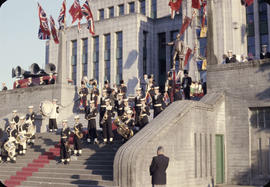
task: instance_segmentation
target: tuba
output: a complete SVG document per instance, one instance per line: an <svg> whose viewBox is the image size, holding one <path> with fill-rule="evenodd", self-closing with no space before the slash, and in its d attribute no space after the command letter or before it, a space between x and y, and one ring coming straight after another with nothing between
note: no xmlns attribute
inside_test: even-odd
<svg viewBox="0 0 270 187"><path fill-rule="evenodd" d="M132 130L122 121L121 120L118 116L114 121L114 123L118 126L117 130L118 134L119 134L126 139L127 139L131 138L134 134Z"/></svg>

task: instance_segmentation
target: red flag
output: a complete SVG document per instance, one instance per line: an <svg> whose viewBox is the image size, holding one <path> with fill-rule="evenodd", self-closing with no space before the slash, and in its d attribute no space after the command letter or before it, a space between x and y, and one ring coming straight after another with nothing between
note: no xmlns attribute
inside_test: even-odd
<svg viewBox="0 0 270 187"><path fill-rule="evenodd" d="M184 22L179 33L181 36L182 36L189 25L191 23L192 19L186 16L185 15Z"/></svg>
<svg viewBox="0 0 270 187"><path fill-rule="evenodd" d="M50 32L48 22L45 11L42 8L39 4L38 2L38 7L39 17L40 23L39 36L43 35L43 37L39 37L41 40L41 38L44 39L44 38L47 39L50 37Z"/></svg>
<svg viewBox="0 0 270 187"><path fill-rule="evenodd" d="M202 21L202 26L201 27L203 28L205 24L206 16L206 9L207 1L204 0L202 4L203 8L203 12Z"/></svg>
<svg viewBox="0 0 270 187"><path fill-rule="evenodd" d="M93 35L95 35L94 26L94 21L92 13L89 5L87 0L86 0L83 6L82 7L81 11L82 10L83 17L84 15L87 20L88 24L88 26L89 32Z"/></svg>
<svg viewBox="0 0 270 187"><path fill-rule="evenodd" d="M82 19L83 15L81 9L80 3L79 0L74 0L74 2L71 7L69 11L70 15L71 13L72 19L72 25L77 19L79 20L78 27L80 30L80 20Z"/></svg>
<svg viewBox="0 0 270 187"><path fill-rule="evenodd" d="M175 2L172 1L174 0L170 0L169 5L171 9L171 17L173 20L175 13L175 12L179 12L179 10L181 6L182 0L178 0Z"/></svg>
<svg viewBox="0 0 270 187"><path fill-rule="evenodd" d="M254 0L241 0L241 4L247 6L251 6L249 5L253 4Z"/></svg>
<svg viewBox="0 0 270 187"><path fill-rule="evenodd" d="M63 28L65 26L66 14L66 0L64 0L62 4L62 5L58 19L59 27L59 29Z"/></svg>
<svg viewBox="0 0 270 187"><path fill-rule="evenodd" d="M184 66L186 66L188 64L188 60L192 52L192 51L189 47L188 49L185 56Z"/></svg>
<svg viewBox="0 0 270 187"><path fill-rule="evenodd" d="M54 20L52 16L50 16L50 20L51 32L55 43L58 44L59 44L59 38L58 40L57 30L56 29Z"/></svg>
<svg viewBox="0 0 270 187"><path fill-rule="evenodd" d="M200 9L201 8L200 1L201 0L192 0L192 8L196 9Z"/></svg>

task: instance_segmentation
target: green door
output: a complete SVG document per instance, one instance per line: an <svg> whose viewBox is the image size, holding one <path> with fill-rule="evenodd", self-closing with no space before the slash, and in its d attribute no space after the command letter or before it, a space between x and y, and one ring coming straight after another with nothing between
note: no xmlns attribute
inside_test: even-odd
<svg viewBox="0 0 270 187"><path fill-rule="evenodd" d="M224 183L224 144L223 135L216 135L216 182L217 184L221 184Z"/></svg>

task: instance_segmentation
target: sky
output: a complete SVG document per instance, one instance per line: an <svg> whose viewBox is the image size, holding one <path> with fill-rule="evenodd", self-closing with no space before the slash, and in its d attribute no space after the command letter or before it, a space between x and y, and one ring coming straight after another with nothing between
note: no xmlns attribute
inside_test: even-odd
<svg viewBox="0 0 270 187"><path fill-rule="evenodd" d="M12 69L20 65L23 69L28 70L32 63L37 63L40 67L44 68L45 64L45 40L39 40L38 37L39 22L37 1L40 4L46 13L48 19L50 15L52 15L58 28L57 19L60 11L63 0L7 0L0 8L0 78L0 83L5 82L10 90L12 87L13 83L15 80L11 75ZM71 18L68 12L71 5L74 1L72 0L67 0L67 24L70 25L71 23ZM84 2L81 0L81 4Z"/></svg>

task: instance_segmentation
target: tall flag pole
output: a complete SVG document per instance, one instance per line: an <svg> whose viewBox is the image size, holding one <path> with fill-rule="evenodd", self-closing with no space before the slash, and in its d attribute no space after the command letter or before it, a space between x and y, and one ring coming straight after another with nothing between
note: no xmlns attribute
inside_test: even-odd
<svg viewBox="0 0 270 187"><path fill-rule="evenodd" d="M59 26L59 30L63 29L65 28L66 20L66 0L64 0L62 4L62 5L58 19Z"/></svg>
<svg viewBox="0 0 270 187"><path fill-rule="evenodd" d="M50 16L50 20L51 32L55 43L58 44L59 44L59 41L56 28L55 26L55 22L52 16Z"/></svg>
<svg viewBox="0 0 270 187"><path fill-rule="evenodd" d="M172 0L170 0L169 5L171 9L171 19L174 19L175 14L176 13L174 12L179 13L180 8L181 6L182 0L176 0L176 2L175 2Z"/></svg>
<svg viewBox="0 0 270 187"><path fill-rule="evenodd" d="M74 2L69 10L70 15L71 13L72 19L72 25L78 18L78 30L80 30L80 22L83 16L81 9L80 3L79 0L74 0Z"/></svg>
<svg viewBox="0 0 270 187"><path fill-rule="evenodd" d="M182 26L179 33L181 36L183 35L185 31L188 27L190 24L192 20L192 19L186 16L185 16L183 25Z"/></svg>
<svg viewBox="0 0 270 187"><path fill-rule="evenodd" d="M45 11L42 8L39 4L38 2L38 11L40 23L39 31L38 36L39 39L44 40L50 39L50 32L48 22Z"/></svg>
<svg viewBox="0 0 270 187"><path fill-rule="evenodd" d="M83 15L86 19L88 23L88 27L86 28L88 28L90 33L93 35L95 35L95 31L94 22L93 16L89 5L88 1L86 0L84 4L83 5L81 10Z"/></svg>

